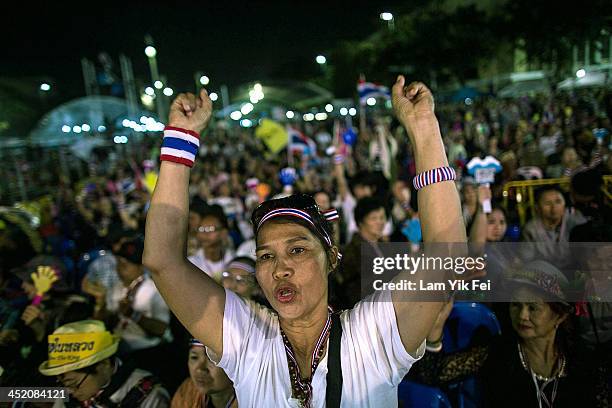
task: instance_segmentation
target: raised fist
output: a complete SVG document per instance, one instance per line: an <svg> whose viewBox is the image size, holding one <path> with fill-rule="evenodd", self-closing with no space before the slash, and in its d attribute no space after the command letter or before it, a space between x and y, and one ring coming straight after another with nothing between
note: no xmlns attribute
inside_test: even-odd
<svg viewBox="0 0 612 408"><path fill-rule="evenodd" d="M395 114L399 121L405 126L409 126L411 122L421 117L432 117L434 114L434 100L431 92L422 82L413 82L409 85L405 87L405 79L401 74L392 88L392 103Z"/></svg>
<svg viewBox="0 0 612 408"><path fill-rule="evenodd" d="M169 119L168 125L193 131L200 133L207 127L212 115L212 103L206 90L201 89L199 96L189 93L182 93L177 96L170 106Z"/></svg>

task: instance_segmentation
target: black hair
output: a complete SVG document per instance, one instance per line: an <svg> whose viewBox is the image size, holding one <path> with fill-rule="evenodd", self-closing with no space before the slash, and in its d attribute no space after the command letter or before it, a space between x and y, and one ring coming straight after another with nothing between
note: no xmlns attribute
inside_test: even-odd
<svg viewBox="0 0 612 408"><path fill-rule="evenodd" d="M66 324L88 319L92 317L94 313L94 306L89 299L77 300L79 299L71 301L59 318L58 323L58 327Z"/></svg>
<svg viewBox="0 0 612 408"><path fill-rule="evenodd" d="M217 204L212 205L207 205L199 215L203 218L208 217L212 217L216 218L223 228L228 229L228 220L221 206Z"/></svg>
<svg viewBox="0 0 612 408"><path fill-rule="evenodd" d="M491 213L496 210L498 210L503 214L505 219L506 219L506 222L508 222L508 216L507 212L502 206L497 203L493 203L492 202Z"/></svg>
<svg viewBox="0 0 612 408"><path fill-rule="evenodd" d="M538 204L540 200L544 193L554 191L554 192L558 192L564 199L565 201L565 196L563 192L558 186L554 185L546 185L539 188L535 191L535 201L536 205Z"/></svg>
<svg viewBox="0 0 612 408"><path fill-rule="evenodd" d="M573 175L571 179L571 189L576 193L585 196L593 196L597 198L601 195L601 186L603 182L603 178L597 169L590 169L585 171L579 172Z"/></svg>
<svg viewBox="0 0 612 408"><path fill-rule="evenodd" d="M349 179L349 188L354 195L354 190L356 186L360 185L369 186L373 184L372 176L370 172L365 170L361 170Z"/></svg>
<svg viewBox="0 0 612 408"><path fill-rule="evenodd" d="M359 226L366 217L372 212L382 208L386 211L384 203L379 199L375 197L365 197L358 201L354 211L354 219L358 226Z"/></svg>
<svg viewBox="0 0 612 408"><path fill-rule="evenodd" d="M144 237L141 235L136 235L131 237L130 237L121 243L121 246L117 250L113 251L113 255L122 257L130 262L138 265L142 265L142 257L144 249Z"/></svg>
<svg viewBox="0 0 612 408"><path fill-rule="evenodd" d="M118 224L112 224L109 227L108 232L105 238L105 242L110 249L115 244L119 243L122 240L127 238L130 239L134 238L138 233L137 231L124 228L124 227Z"/></svg>
<svg viewBox="0 0 612 408"><path fill-rule="evenodd" d="M194 212L201 216L206 212L208 205L204 200L199 197L195 196L197 197L194 197L190 205L189 210Z"/></svg>

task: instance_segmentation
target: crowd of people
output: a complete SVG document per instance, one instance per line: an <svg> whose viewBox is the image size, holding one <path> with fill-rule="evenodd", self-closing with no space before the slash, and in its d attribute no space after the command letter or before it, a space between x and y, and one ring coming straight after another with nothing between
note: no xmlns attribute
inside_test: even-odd
<svg viewBox="0 0 612 408"><path fill-rule="evenodd" d="M612 95L606 90L591 89L544 96L507 99L485 98L436 106L440 145L420 142L414 113L382 113L372 114L361 128L344 118L322 122L287 123L290 128L314 142L315 149L292 145L273 155L251 129L228 127L224 121L213 122L201 135L193 169L175 168L159 160L161 140L157 133L122 151L94 149L89 163L65 166L42 159L30 163L25 181L42 193L34 202L17 204L0 194L0 350L0 386L66 386L74 403L86 406L261 406L289 395L294 404L324 406L326 396L317 393L326 377L314 369L324 353L310 360L314 345L299 349L300 337L310 339L312 332L292 331L295 311L289 307L300 290L311 290L303 301L324 316L312 339L316 343L329 307L350 312L341 315L344 334L367 326L377 339L364 341L357 333L340 348L345 372L342 398L355 406L388 406L403 378L443 388L474 375L483 383L479 406L611 406L612 304L592 297L581 304L569 300L563 289L576 276L568 276L572 242L612 242L612 204L603 191L605 176L612 174ZM366 245L376 254L384 242L402 242L408 246L430 241L459 242L463 233L472 243L525 242L542 260L515 282L516 302L490 305L501 325L501 335L475 339L466 349L445 353L442 332L454 302L436 308L428 304L432 325L411 323L411 308L381 306L363 301L361 253ZM522 224L517 210L521 199L502 189L510 181L566 178L567 183L545 185L535 191L535 216ZM262 272L273 263L295 268L323 269L318 289L306 282L278 289ZM492 183L482 184L467 170L469 160L493 155L502 166ZM456 180L416 190L412 179L427 169L443 166L454 169ZM299 228L309 232L298 250L320 254L320 265L286 247ZM302 211L312 220L289 223L267 219L284 208ZM612 272L607 269L588 280L605 293L612 291ZM201 106L188 101L182 111L190 119ZM267 335L279 339L279 349L263 347ZM293 365L284 362L286 348L296 355ZM454 187L459 191L458 218L454 213ZM179 208L189 216L184 219L167 208ZM369 354L347 354L347 347Z"/></svg>

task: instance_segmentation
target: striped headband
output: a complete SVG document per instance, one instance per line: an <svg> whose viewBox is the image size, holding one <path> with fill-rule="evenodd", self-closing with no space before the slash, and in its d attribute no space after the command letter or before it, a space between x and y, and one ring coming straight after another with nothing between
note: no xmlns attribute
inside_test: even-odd
<svg viewBox="0 0 612 408"><path fill-rule="evenodd" d="M240 269L245 271L251 274L255 274L255 268L249 264L237 261L235 261L230 263L228 269L233 268Z"/></svg>
<svg viewBox="0 0 612 408"><path fill-rule="evenodd" d="M192 347L204 347L203 343L202 343L198 340L194 338L191 338L189 341L189 346Z"/></svg>
<svg viewBox="0 0 612 408"><path fill-rule="evenodd" d="M327 233L323 228L318 228L314 222L312 218L307 212L293 208L280 208L271 211L261 218L258 224L256 229L259 230L264 223L270 219L280 216L291 216L299 218L305 221L311 225L314 229L322 234L325 241L330 248L332 245L331 239Z"/></svg>

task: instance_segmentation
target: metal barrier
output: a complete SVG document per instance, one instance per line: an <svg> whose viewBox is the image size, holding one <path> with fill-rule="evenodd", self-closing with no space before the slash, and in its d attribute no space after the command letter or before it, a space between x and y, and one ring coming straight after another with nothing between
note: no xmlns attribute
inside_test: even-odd
<svg viewBox="0 0 612 408"><path fill-rule="evenodd" d="M527 221L527 210L533 218L535 215L535 190L541 186L550 185L557 185L564 191L569 191L570 181L570 177L565 177L561 178L547 179L516 181L507 182L503 187L503 206L507 211L508 205L512 190L515 190L514 195L517 205L517 210L521 226ZM605 200L608 205L612 205L612 175L604 175L603 180L602 190Z"/></svg>

